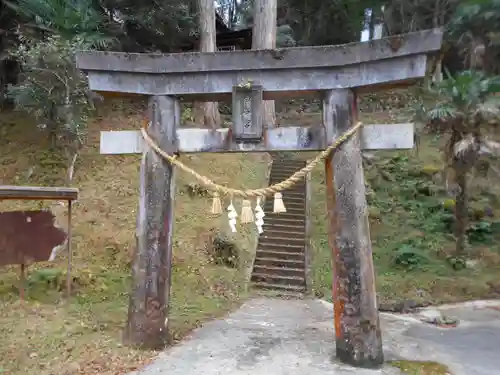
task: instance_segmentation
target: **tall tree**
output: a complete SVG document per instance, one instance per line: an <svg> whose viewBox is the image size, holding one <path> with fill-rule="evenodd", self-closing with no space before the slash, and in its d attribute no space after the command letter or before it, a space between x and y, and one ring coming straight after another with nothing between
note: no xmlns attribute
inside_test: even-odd
<svg viewBox="0 0 500 375"><path fill-rule="evenodd" d="M273 49L276 47L277 11L277 0L254 0L254 13L252 37L252 49L256 50L263 49ZM264 114L263 118L266 126L274 126L276 121L275 112L275 105L274 101L264 101Z"/></svg>
<svg viewBox="0 0 500 375"><path fill-rule="evenodd" d="M428 129L435 133L447 135L448 141L444 150L444 155L447 168L447 183L450 192L456 196L455 216L456 256L465 256L467 240L468 214L468 178L479 160L481 153L485 150L494 150L498 149L496 142L488 141L488 136L496 133L500 111L500 98L496 95L500 90L500 76L489 77L482 72L472 71L460 72L456 77L449 76L443 81L428 88L422 106L416 115L416 120L423 120Z"/></svg>
<svg viewBox="0 0 500 375"><path fill-rule="evenodd" d="M199 40L199 44L200 52L216 52L216 33L214 0L198 0L199 26L200 31ZM220 123L220 116L217 102L203 102L199 103L195 103L195 123L203 123L206 127L217 128Z"/></svg>

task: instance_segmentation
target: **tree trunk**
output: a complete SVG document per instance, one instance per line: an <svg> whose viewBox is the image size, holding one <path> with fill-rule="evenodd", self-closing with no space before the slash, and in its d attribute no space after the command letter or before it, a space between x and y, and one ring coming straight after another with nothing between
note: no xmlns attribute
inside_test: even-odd
<svg viewBox="0 0 500 375"><path fill-rule="evenodd" d="M252 50L267 49L276 49L276 31L277 27L276 23L277 17L277 0L254 0L254 15L252 35ZM275 105L274 101L264 101L263 106L264 109L263 120L265 127L274 127L276 121L275 112Z"/></svg>
<svg viewBox="0 0 500 375"><path fill-rule="evenodd" d="M214 0L198 0L200 33L200 52L216 52L216 38L215 15ZM193 116L197 124L203 124L207 127L212 128L217 128L220 123L220 116L217 102L195 102L193 109Z"/></svg>
<svg viewBox="0 0 500 375"><path fill-rule="evenodd" d="M466 233L468 222L468 202L467 179L467 174L463 172L456 174L456 182L460 189L458 194L456 197L455 218L456 220L455 226L456 248L456 255L460 256L465 254L467 241Z"/></svg>
<svg viewBox="0 0 500 375"><path fill-rule="evenodd" d="M373 40L375 35L375 13L373 8L372 7L369 19L369 40Z"/></svg>
<svg viewBox="0 0 500 375"><path fill-rule="evenodd" d="M434 69L432 73L431 81L437 83L442 82L443 78L442 69L442 63L443 53L438 54L440 55L436 55L434 65ZM434 8L433 19L433 28L437 28L441 27L441 20L442 22L440 0L437 0Z"/></svg>
<svg viewBox="0 0 500 375"><path fill-rule="evenodd" d="M7 76L6 71L6 67L3 61L0 61L0 109L3 109L6 98L6 92L7 82L6 78Z"/></svg>

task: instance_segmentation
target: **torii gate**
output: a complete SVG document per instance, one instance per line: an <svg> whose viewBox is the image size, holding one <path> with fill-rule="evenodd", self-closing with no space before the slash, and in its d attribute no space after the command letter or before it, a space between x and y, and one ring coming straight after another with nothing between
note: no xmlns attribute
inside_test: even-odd
<svg viewBox="0 0 500 375"><path fill-rule="evenodd" d="M151 96L149 134L163 150L169 153L305 151L324 150L337 137L350 128L357 119L356 92L409 84L425 75L427 55L440 50L443 33L436 29L369 41L343 45L210 53L142 54L99 52L80 52L77 57L77 67L87 72L90 90ZM359 133L346 142L325 161L330 242L334 275L333 298L335 313L336 355L343 362L362 367L379 367L384 362L379 322L361 153L360 149L407 149L413 147L413 124L397 125L365 125ZM139 130L101 133L101 154L143 153L137 226L137 248L133 263L133 285L130 300L127 337L132 344L153 348L163 347L168 339L168 310L170 293L174 191L174 168L144 143ZM317 92L323 97L323 123L308 127L297 126L269 128L262 124L261 107L263 99L275 99L290 95L300 96ZM180 126L179 96L193 100L218 101L233 95L233 125L231 129L185 129ZM251 121L245 123L244 114L251 107ZM250 87L242 88L240 82L251 82Z"/></svg>

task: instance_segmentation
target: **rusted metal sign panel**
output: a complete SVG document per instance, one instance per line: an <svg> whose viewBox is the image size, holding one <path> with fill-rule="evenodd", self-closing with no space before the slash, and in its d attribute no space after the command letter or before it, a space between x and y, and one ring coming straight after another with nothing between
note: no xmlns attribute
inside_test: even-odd
<svg viewBox="0 0 500 375"><path fill-rule="evenodd" d="M59 247L65 243L67 235L63 230L55 226L55 217L53 213L49 211L12 211L8 212L0 212L0 266L16 264L28 264L34 262L38 262L52 260Z"/></svg>

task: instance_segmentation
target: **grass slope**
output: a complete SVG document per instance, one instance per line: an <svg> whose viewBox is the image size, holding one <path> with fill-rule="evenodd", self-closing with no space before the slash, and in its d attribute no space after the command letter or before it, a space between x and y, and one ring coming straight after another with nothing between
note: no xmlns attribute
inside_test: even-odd
<svg viewBox="0 0 500 375"><path fill-rule="evenodd" d="M393 361L389 363L393 366L400 369L404 374L413 375L451 375L451 373L447 366L435 362L407 361L402 360L400 361Z"/></svg>
<svg viewBox="0 0 500 375"><path fill-rule="evenodd" d="M4 267L0 276L0 374L122 374L134 369L156 353L135 351L121 345L121 332L125 324L128 301L130 259L135 246L134 235L138 194L139 156L100 156L98 152L99 130L136 129L142 121L143 109L113 101L90 125L88 144L81 153L73 185L80 189L80 198L74 207L74 261L75 295L68 304L62 303L60 286L64 286L66 254L60 254L54 264L34 264L28 268L27 302L20 304L18 296L18 267ZM187 183L194 182L182 173L178 173L175 213L174 256L171 320L174 336L177 340L207 319L220 315L232 308L246 296L247 273L255 246L256 237L252 226L245 227L235 236L229 238L239 246L242 263L238 270L215 265L208 254L214 230L226 234L227 223L225 217L215 218L208 215L211 202L209 197L191 197L186 192ZM47 150L43 137L33 129L33 123L16 113L1 113L0 118L0 184L64 185L64 161ZM268 163L265 155L206 155L200 156L184 156L183 161L218 182L235 187L255 188L263 186ZM0 202L0 210L39 208L39 202ZM64 207L52 204L55 211L63 213ZM56 287L47 287L51 281Z"/></svg>
<svg viewBox="0 0 500 375"><path fill-rule="evenodd" d="M451 227L453 200L446 194L443 181L439 181L437 172L443 167L439 150L444 141L430 136L423 136L419 151L374 152L375 161L365 169L365 177L368 186L367 199L369 206L372 242L379 302L386 306L394 306L406 300L425 303L440 303L482 298L498 298L500 294L498 275L500 268L500 221L500 192L491 181L479 178L474 178L471 196L471 224L469 233L470 251L466 259L454 258L454 240ZM316 295L331 298L332 275L331 268L331 251L328 245L326 221L324 173L318 170L313 175L314 212L313 225L313 287ZM389 123L406 122L404 112L387 119L387 113L364 115L363 121L367 123ZM490 209L494 214L493 218L487 218L483 213Z"/></svg>

